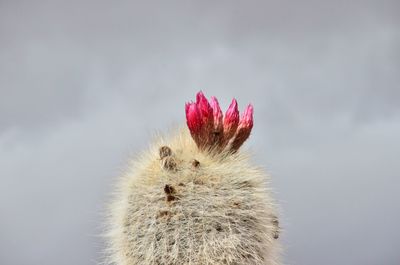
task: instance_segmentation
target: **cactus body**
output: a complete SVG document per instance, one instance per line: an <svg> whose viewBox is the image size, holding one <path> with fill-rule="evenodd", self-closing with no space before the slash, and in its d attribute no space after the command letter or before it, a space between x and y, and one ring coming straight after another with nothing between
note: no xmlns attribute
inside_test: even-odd
<svg viewBox="0 0 400 265"><path fill-rule="evenodd" d="M275 206L268 189L268 176L260 169L251 165L247 153L235 150L215 148L215 141L212 148L201 148L193 139L187 130L182 129L175 136L159 140L137 160L133 162L131 167L121 179L116 198L111 208L111 215L109 237L112 264L121 265L145 265L149 264L172 265L191 264L195 265L212 264L232 264L276 265L280 262L278 258L279 246L277 241L279 230Z"/></svg>

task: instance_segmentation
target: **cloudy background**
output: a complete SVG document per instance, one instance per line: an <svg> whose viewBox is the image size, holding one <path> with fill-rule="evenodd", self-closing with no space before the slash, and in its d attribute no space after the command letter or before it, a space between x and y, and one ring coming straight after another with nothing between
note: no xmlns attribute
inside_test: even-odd
<svg viewBox="0 0 400 265"><path fill-rule="evenodd" d="M14 1L0 0L0 265L87 265L101 263L103 242L100 236L103 210L115 180L124 168L129 157L145 147L155 131L162 131L184 122L184 102L194 98L196 92L202 89L207 96L216 95L225 109L232 97L236 97L242 109L249 101L255 105L255 126L247 147L255 153L254 161L267 168L273 177L273 186L282 208L283 241L286 249L285 262L294 265L396 265L400 263L400 160L400 5L398 1L186 1Z"/></svg>

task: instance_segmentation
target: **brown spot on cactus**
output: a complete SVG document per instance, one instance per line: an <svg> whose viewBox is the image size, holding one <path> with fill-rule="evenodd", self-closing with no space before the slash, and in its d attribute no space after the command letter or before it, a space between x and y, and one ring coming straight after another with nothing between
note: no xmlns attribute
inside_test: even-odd
<svg viewBox="0 0 400 265"><path fill-rule="evenodd" d="M174 187L170 186L172 185L166 184L164 188L164 192L167 194L171 194L175 193L175 191Z"/></svg>
<svg viewBox="0 0 400 265"><path fill-rule="evenodd" d="M161 166L164 170L171 171L176 171L177 167L177 164L174 158L168 156L161 160Z"/></svg>
<svg viewBox="0 0 400 265"><path fill-rule="evenodd" d="M159 211L159 212L156 217L158 220L158 218L167 217L169 218L171 216L171 212L166 210L163 210Z"/></svg>
<svg viewBox="0 0 400 265"><path fill-rule="evenodd" d="M276 239L280 238L279 237L280 231L279 221L277 217L275 216L273 216L272 219L272 224L274 225L275 229L273 234L273 238Z"/></svg>
<svg viewBox="0 0 400 265"><path fill-rule="evenodd" d="M197 179L196 178L193 182L194 184L199 185L203 185L204 183L204 181Z"/></svg>
<svg viewBox="0 0 400 265"><path fill-rule="evenodd" d="M240 208L240 203L238 202L234 202L233 205L233 207L238 208Z"/></svg>
<svg viewBox="0 0 400 265"><path fill-rule="evenodd" d="M160 159L164 159L164 158L172 155L172 150L167 146L163 146L161 147L160 147L159 151Z"/></svg>
<svg viewBox="0 0 400 265"><path fill-rule="evenodd" d="M244 181L240 183L239 186L243 188L245 188L254 187L254 186L251 182L247 181Z"/></svg>
<svg viewBox="0 0 400 265"><path fill-rule="evenodd" d="M177 200L177 197L173 195L169 194L168 194L166 198L166 201L169 202Z"/></svg>
<svg viewBox="0 0 400 265"><path fill-rule="evenodd" d="M192 167L194 168L198 168L200 166L200 162L198 161L199 160L193 159L191 162Z"/></svg>

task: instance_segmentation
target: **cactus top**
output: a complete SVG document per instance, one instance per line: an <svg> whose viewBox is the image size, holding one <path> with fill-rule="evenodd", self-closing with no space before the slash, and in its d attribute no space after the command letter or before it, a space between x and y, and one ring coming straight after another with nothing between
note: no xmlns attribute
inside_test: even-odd
<svg viewBox="0 0 400 265"><path fill-rule="evenodd" d="M185 128L172 134L159 137L153 141L150 148L132 160L128 169L122 176L117 187L116 195L110 210L109 228L107 234L109 241L109 264L118 265L245 265L279 265L279 236L280 230L276 207L270 192L269 177L263 170L251 164L249 153L237 151L250 134L253 124L253 108L250 104L240 117L236 100L234 98L224 116L215 96L208 99L199 91L195 102L186 103L186 114L189 131Z"/></svg>
<svg viewBox="0 0 400 265"><path fill-rule="evenodd" d="M216 152L221 152L225 150L233 152L237 151L250 135L253 125L253 107L250 103L248 105L239 119L239 114L238 105L236 99L233 99L224 116L223 115L218 101L216 97L211 97L209 102L201 90L197 93L195 102L189 102L185 104L186 119L188 128L193 139L200 150L206 150Z"/></svg>

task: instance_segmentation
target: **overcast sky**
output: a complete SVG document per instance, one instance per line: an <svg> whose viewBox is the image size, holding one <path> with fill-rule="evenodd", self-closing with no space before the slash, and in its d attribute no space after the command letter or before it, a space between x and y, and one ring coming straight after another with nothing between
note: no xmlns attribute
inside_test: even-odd
<svg viewBox="0 0 400 265"><path fill-rule="evenodd" d="M207 96L216 95L225 110L232 97L236 97L242 110L249 101L255 106L255 127L246 147L254 152L254 161L269 170L272 176L272 185L282 209L283 240L286 263L294 265L398 265L400 261L399 243L400 235L400 161L400 1L175 1L12 1L0 0L0 265L89 265L101 262L102 240L100 236L104 206L109 199L113 184L131 156L146 147L153 134L184 123L184 102L192 99L200 88Z"/></svg>

